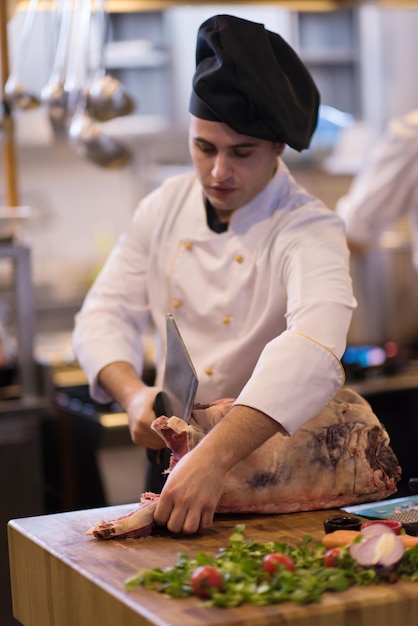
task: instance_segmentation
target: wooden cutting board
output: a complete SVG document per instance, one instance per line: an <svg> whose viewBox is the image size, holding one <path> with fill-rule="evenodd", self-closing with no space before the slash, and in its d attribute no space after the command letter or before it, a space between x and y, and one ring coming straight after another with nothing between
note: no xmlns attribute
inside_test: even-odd
<svg viewBox="0 0 418 626"><path fill-rule="evenodd" d="M197 598L167 599L156 592L140 589L129 592L124 589L124 581L141 569L175 564L179 552L187 552L194 556L198 551L214 552L226 545L236 523L246 523L245 535L260 541L274 540L295 543L308 534L319 541L323 535L323 520L340 511L323 511L270 516L218 516L212 530L204 535L188 536L174 536L163 530L146 539L98 541L84 532L97 521L117 517L133 510L137 505L126 505L13 520L8 523L11 578L14 616L25 626L267 626L271 625L308 626L411 626L418 624L418 583L400 583L362 588L356 587L341 593L327 593L320 603L303 606L290 602L267 607L245 606L225 609L202 606Z"/></svg>

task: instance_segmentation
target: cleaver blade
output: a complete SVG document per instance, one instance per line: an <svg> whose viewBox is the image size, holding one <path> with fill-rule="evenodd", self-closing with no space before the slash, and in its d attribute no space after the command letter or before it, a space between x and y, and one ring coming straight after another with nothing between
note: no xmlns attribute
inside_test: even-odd
<svg viewBox="0 0 418 626"><path fill-rule="evenodd" d="M166 326L167 344L166 361L163 380L162 389L156 396L154 406L154 410L157 416L165 415L169 417L174 415L189 423L190 418L198 386L198 380L195 369L177 325L172 314L166 313Z"/></svg>

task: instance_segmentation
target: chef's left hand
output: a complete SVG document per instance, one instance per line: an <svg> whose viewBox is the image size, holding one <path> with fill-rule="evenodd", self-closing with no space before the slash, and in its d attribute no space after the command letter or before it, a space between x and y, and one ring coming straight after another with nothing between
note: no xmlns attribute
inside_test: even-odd
<svg viewBox="0 0 418 626"><path fill-rule="evenodd" d="M214 514L222 494L226 475L238 462L245 458L255 449L280 429L280 424L265 414L249 407L237 405L232 407L222 419L210 431L197 446L188 452L171 471L159 499L154 517L156 524L166 525L171 532L192 533L212 527Z"/></svg>
<svg viewBox="0 0 418 626"><path fill-rule="evenodd" d="M217 463L204 455L199 454L199 446L192 450L178 462L170 474L160 496L155 513L154 519L157 524L164 525L172 532L194 533L200 530L212 528L215 510L222 494L224 482L224 476Z"/></svg>

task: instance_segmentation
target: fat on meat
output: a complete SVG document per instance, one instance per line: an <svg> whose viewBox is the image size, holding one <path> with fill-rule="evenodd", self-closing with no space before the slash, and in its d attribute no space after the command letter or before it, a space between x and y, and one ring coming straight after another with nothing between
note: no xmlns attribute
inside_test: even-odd
<svg viewBox="0 0 418 626"><path fill-rule="evenodd" d="M366 400L353 390L343 388L321 412L291 436L277 433L234 467L226 476L224 491L217 507L217 513L246 513L273 514L334 508L383 499L396 492L401 473L398 460L390 445L389 435ZM233 405L234 399L223 399L206 405L195 405L189 425L177 417L158 417L151 426L163 439L172 452L169 472L180 458L199 443L204 437L224 416ZM148 510L142 521L143 503L138 509L121 520L97 523L89 532L98 538L129 536L144 536L151 533ZM146 500L153 494L144 494ZM116 525L116 530L108 530Z"/></svg>

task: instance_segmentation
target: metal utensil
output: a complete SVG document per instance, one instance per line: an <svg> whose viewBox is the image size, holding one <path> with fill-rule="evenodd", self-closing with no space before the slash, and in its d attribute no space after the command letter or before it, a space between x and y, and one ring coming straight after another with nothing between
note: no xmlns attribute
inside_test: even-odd
<svg viewBox="0 0 418 626"><path fill-rule="evenodd" d="M88 61L88 45L90 22L90 0L72 0L73 5L71 30L69 34L68 49L68 56L64 82L64 91L66 96L68 115L72 115L76 108L86 78Z"/></svg>
<svg viewBox="0 0 418 626"><path fill-rule="evenodd" d="M54 61L52 70L47 83L43 88L41 92L41 101L48 106L50 118L55 122L61 123L66 119L68 108L68 93L65 88L65 76L70 36L73 19L73 9L72 11L73 0L60 0L57 8L59 27Z"/></svg>
<svg viewBox="0 0 418 626"><path fill-rule="evenodd" d="M5 83L4 90L7 99L10 106L25 110L33 109L40 105L40 99L23 84L21 77L27 52L28 46L32 33L38 6L39 0L30 0L27 12L25 17L19 49L17 54L10 74Z"/></svg>
<svg viewBox="0 0 418 626"><path fill-rule="evenodd" d="M156 397L154 408L156 415L165 415L169 417L173 415L182 419L188 423L190 419L198 385L198 380L194 366L173 316L169 312L166 316L167 350L166 361L162 389Z"/></svg>
<svg viewBox="0 0 418 626"><path fill-rule="evenodd" d="M129 148L110 136L103 134L87 112L87 99L85 91L85 85L89 64L89 38L91 14L91 0L79 0L78 7L79 31L78 36L73 43L73 54L78 53L78 58L72 58L71 74L67 75L66 86L69 96L69 109L73 112L68 131L69 141L79 155L102 167L109 168L119 168L125 166L132 158L132 154Z"/></svg>
<svg viewBox="0 0 418 626"><path fill-rule="evenodd" d="M99 46L98 61L96 70L90 85L87 89L87 111L94 118L100 121L107 121L117 117L128 115L134 111L136 107L136 103L133 99L127 92L120 81L110 75L106 74L105 59L105 48L108 37L108 14L105 0L96 0L96 10L95 19L99 35Z"/></svg>
<svg viewBox="0 0 418 626"><path fill-rule="evenodd" d="M69 139L78 154L100 166L110 169L124 167L132 158L132 153L127 147L112 137L101 132L101 131L88 114L86 110L86 102L85 97L82 97L79 102L72 118L69 130Z"/></svg>

